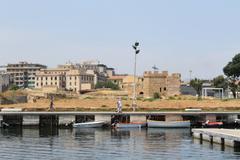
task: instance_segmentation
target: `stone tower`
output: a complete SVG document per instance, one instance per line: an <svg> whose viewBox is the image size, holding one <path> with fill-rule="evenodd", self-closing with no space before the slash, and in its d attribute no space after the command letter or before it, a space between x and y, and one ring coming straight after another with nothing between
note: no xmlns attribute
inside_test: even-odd
<svg viewBox="0 0 240 160"><path fill-rule="evenodd" d="M164 71L161 73L157 71L152 71L154 72L149 71L145 71L147 72L144 72L144 83L143 85L144 97L148 98L149 97L153 97L154 93L158 93L161 96L170 96L179 95L180 93L181 76L179 73L175 73L169 76L167 71Z"/></svg>

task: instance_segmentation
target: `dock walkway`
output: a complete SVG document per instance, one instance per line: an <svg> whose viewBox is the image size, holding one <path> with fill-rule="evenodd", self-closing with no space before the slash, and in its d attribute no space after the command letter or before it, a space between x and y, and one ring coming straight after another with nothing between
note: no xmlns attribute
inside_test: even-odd
<svg viewBox="0 0 240 160"><path fill-rule="evenodd" d="M192 129L193 134L194 138L199 138L197 139L208 141L211 143L220 143L218 144L234 147L239 147L240 145L240 130L238 129Z"/></svg>

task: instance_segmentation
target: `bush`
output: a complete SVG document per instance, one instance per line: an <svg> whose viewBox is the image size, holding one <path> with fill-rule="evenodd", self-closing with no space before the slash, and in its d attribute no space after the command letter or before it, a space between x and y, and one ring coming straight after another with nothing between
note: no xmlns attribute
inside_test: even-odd
<svg viewBox="0 0 240 160"><path fill-rule="evenodd" d="M169 100L175 100L175 97L171 96L170 95Z"/></svg>
<svg viewBox="0 0 240 160"><path fill-rule="evenodd" d="M9 89L12 90L16 91L17 90L20 88L16 85L11 85Z"/></svg>
<svg viewBox="0 0 240 160"><path fill-rule="evenodd" d="M128 103L124 105L127 107L131 107L130 106Z"/></svg>
<svg viewBox="0 0 240 160"><path fill-rule="evenodd" d="M113 90L119 90L119 86L116 84L115 84L111 81L107 81L105 82L97 82L97 84L95 86L96 89L101 88L109 88Z"/></svg>
<svg viewBox="0 0 240 160"><path fill-rule="evenodd" d="M153 96L154 99L159 99L160 97L159 93L155 92Z"/></svg>

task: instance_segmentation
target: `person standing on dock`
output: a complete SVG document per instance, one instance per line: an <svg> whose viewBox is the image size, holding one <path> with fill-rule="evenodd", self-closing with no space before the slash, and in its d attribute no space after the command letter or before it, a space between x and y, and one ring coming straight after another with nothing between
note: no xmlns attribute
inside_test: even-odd
<svg viewBox="0 0 240 160"><path fill-rule="evenodd" d="M117 103L117 113L122 113L122 105L121 98L119 96Z"/></svg>
<svg viewBox="0 0 240 160"><path fill-rule="evenodd" d="M54 111L54 105L53 100L54 100L52 95L50 98L50 111Z"/></svg>

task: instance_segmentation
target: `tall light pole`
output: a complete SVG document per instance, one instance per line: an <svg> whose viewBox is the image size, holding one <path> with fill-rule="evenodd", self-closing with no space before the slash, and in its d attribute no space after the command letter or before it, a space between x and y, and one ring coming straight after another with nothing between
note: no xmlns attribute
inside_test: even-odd
<svg viewBox="0 0 240 160"><path fill-rule="evenodd" d="M192 70L189 70L189 85L192 79Z"/></svg>
<svg viewBox="0 0 240 160"><path fill-rule="evenodd" d="M132 107L133 111L135 111L137 106L136 99L136 66L137 62L136 64L137 56L137 54L141 51L138 49L139 43L140 42L134 42L136 43L132 46L135 52L134 51L135 56L134 65L134 76L133 91L132 103Z"/></svg>

